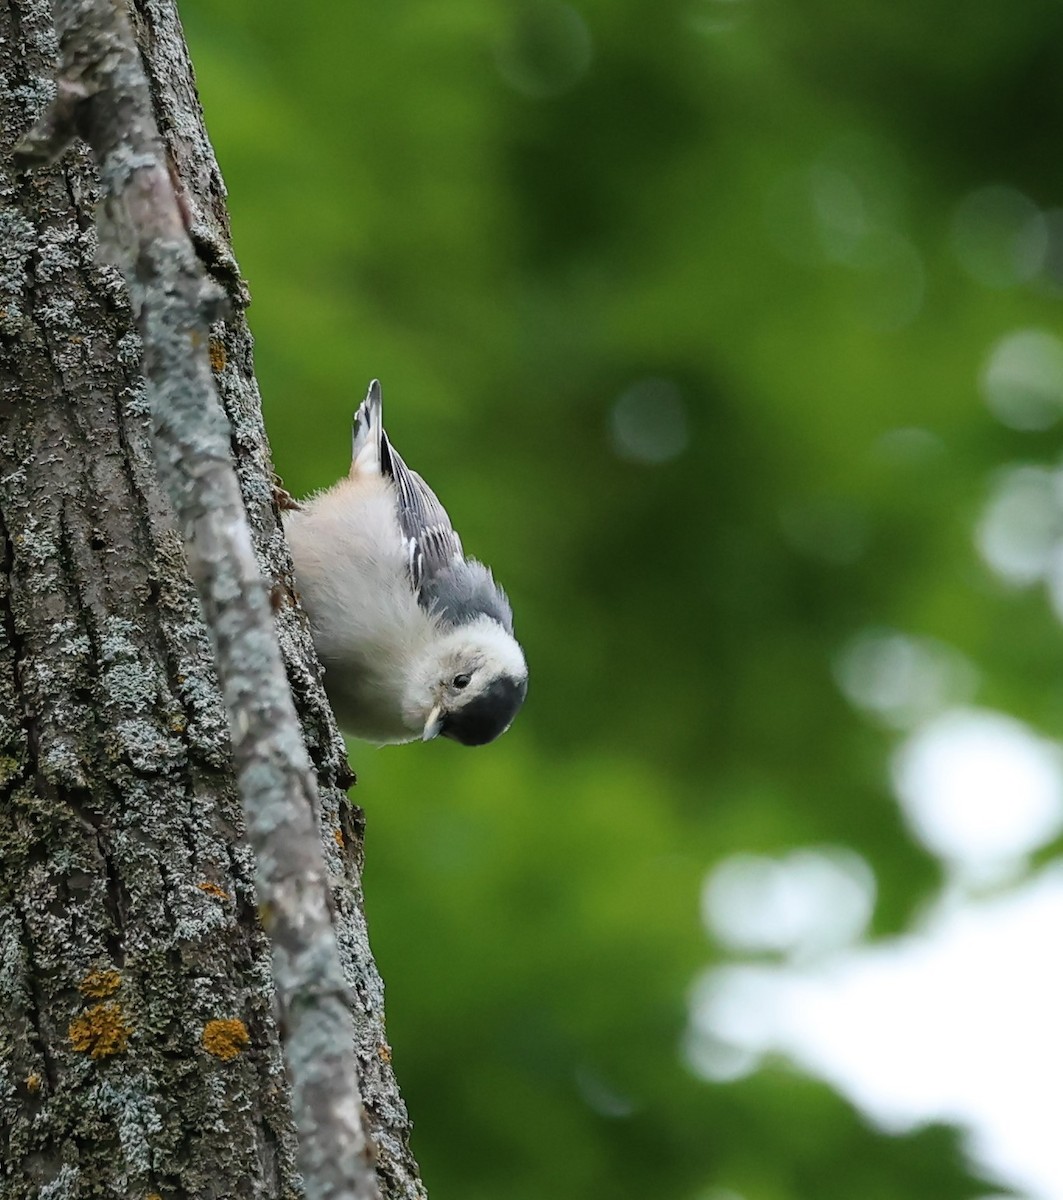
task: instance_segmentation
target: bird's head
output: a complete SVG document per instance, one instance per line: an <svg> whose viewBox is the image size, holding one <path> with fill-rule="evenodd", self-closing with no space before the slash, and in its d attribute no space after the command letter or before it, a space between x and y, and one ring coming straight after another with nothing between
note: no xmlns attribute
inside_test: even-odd
<svg viewBox="0 0 1063 1200"><path fill-rule="evenodd" d="M483 745L493 740L506 731L522 706L527 690L527 666L519 644L497 621L485 616L443 632L417 660L406 690L404 713L411 728L421 728L424 741L442 735L465 745Z"/></svg>

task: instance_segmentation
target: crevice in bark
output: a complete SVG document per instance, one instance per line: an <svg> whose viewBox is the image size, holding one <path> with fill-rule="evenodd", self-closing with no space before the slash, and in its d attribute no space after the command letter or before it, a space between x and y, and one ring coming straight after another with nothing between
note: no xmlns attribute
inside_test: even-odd
<svg viewBox="0 0 1063 1200"><path fill-rule="evenodd" d="M27 984L25 995L28 1002L25 1017L31 1033L27 1040L29 1048L36 1052L44 1068L46 1082L52 1091L56 1086L58 1075L52 1053L50 1032L42 1028L43 1014L48 1008L43 997L44 980L36 969L33 957L33 944L25 914L20 906L15 905L21 932L21 948L25 965ZM29 1076L28 1064L24 1064L25 1078Z"/></svg>

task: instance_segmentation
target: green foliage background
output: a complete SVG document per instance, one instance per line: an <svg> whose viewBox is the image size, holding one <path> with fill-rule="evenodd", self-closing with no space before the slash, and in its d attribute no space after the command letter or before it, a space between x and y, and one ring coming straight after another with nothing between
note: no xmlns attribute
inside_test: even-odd
<svg viewBox="0 0 1063 1200"><path fill-rule="evenodd" d="M1005 182L1046 208L1063 204L1062 6L933 0L578 0L406 0L287 4L271 0L183 0L182 9L212 136L229 187L236 250L253 293L258 368L277 468L296 494L330 483L347 467L349 417L373 375L382 378L389 430L404 456L438 489L471 551L491 563L511 594L533 673L527 709L504 740L478 752L443 743L380 751L352 744L368 826L366 889L399 1075L416 1123L415 1144L433 1200L698 1199L729 1188L747 1200L973 1196L948 1130L888 1140L829 1091L780 1066L732 1086L709 1085L685 1067L680 1051L689 985L719 954L700 925L697 897L707 869L736 850L780 853L797 844L848 844L868 859L877 877L876 934L900 930L937 882L937 865L907 836L886 776L892 736L850 709L831 667L844 641L871 624L937 637L963 650L983 671L978 699L1054 731L1063 717L1058 637L1042 593L1007 591L980 563L970 536L996 469L1010 460L1051 461L1055 434L1006 430L981 403L976 379L993 342L1015 328L1059 323L1060 274L995 288L973 281L953 252L954 213L971 188ZM656 465L618 455L611 422L619 396L648 380L667 380L687 425L682 453Z"/></svg>

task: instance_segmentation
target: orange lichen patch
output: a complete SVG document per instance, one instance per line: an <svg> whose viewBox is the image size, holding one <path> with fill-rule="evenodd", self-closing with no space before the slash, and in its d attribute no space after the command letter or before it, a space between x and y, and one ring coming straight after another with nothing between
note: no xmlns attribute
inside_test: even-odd
<svg viewBox="0 0 1063 1200"><path fill-rule="evenodd" d="M207 1052L224 1061L228 1061L236 1057L249 1044L249 1036L245 1025L240 1019L218 1019L207 1022L202 1035L202 1045Z"/></svg>
<svg viewBox="0 0 1063 1200"><path fill-rule="evenodd" d="M386 1043L381 1043L378 1047L377 1053L379 1058L386 1064L391 1064L392 1060L392 1048Z"/></svg>
<svg viewBox="0 0 1063 1200"><path fill-rule="evenodd" d="M75 1050L89 1053L93 1059L99 1059L125 1051L132 1028L125 1019L124 1012L119 1004L112 1002L95 1005L69 1023L68 1037Z"/></svg>
<svg viewBox="0 0 1063 1200"><path fill-rule="evenodd" d="M227 356L224 344L217 338L212 337L209 341L209 359L212 370L216 373L220 373L225 369L227 361Z"/></svg>
<svg viewBox="0 0 1063 1200"><path fill-rule="evenodd" d="M33 1094L37 1093L40 1089L41 1085L41 1077L35 1073L26 1077L24 1081L27 1091Z"/></svg>
<svg viewBox="0 0 1063 1200"><path fill-rule="evenodd" d="M230 900L229 894L216 883L209 881L203 881L197 885L201 890L218 899L225 900Z"/></svg>
<svg viewBox="0 0 1063 1200"><path fill-rule="evenodd" d="M344 849L346 842L342 830L338 828L336 828L333 833L333 838L336 844L340 849Z"/></svg>
<svg viewBox="0 0 1063 1200"><path fill-rule="evenodd" d="M79 988L84 995L96 999L102 999L115 993L121 985L121 977L119 972L112 968L91 970L80 983Z"/></svg>

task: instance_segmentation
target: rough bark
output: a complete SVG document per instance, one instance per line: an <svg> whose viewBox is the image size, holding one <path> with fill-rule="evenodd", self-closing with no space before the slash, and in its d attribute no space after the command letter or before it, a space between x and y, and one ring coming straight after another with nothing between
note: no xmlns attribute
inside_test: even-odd
<svg viewBox="0 0 1063 1200"><path fill-rule="evenodd" d="M13 170L9 150L47 108L57 52L49 5L38 0L0 3L0 635L0 1012L0 1196L277 1197L298 1194L289 1092L278 1045L269 946L259 922L252 856L245 838L226 719L208 641L177 530L155 478L138 339L118 272L98 265L93 216L98 181L81 145L58 165L30 175ZM343 794L350 773L320 686L320 673L290 586L290 563L272 504L271 475L242 311L247 298L229 249L223 187L205 134L175 10L167 0L142 0L134 10L155 113L201 262L228 295L233 315L211 329L210 362L229 423L230 445L259 563L276 587L278 634L318 781L321 831L351 1007L368 1124L383 1192L390 1197L422 1196L384 1037L381 986L369 952L360 897L361 816Z"/></svg>

